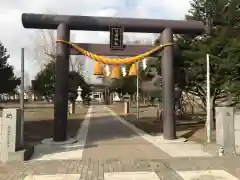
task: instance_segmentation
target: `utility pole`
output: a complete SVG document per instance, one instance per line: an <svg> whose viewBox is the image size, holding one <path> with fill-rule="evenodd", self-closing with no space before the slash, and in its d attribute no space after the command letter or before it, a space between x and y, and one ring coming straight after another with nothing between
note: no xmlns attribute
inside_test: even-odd
<svg viewBox="0 0 240 180"><path fill-rule="evenodd" d="M137 92L136 90L137 94L136 98L137 96L136 110L137 108L137 120L139 120L139 62L137 62Z"/></svg>
<svg viewBox="0 0 240 180"><path fill-rule="evenodd" d="M207 92L206 100L207 100L206 104L207 112L206 124L207 136L207 142L210 143L212 139L212 118L211 113L212 113L211 109L212 109L211 101L210 84L210 68L209 53L207 53L206 56L206 68L207 72L206 72ZM209 0L206 0L206 7L205 11L206 21L206 29L207 39L209 35L210 37L211 31L211 15L213 10L212 7L208 7L211 5L211 6L214 4L207 4L212 2L213 1L209 2Z"/></svg>
<svg viewBox="0 0 240 180"><path fill-rule="evenodd" d="M212 110L211 106L212 108L211 102L210 85L210 61L209 54L206 55L207 76L207 99L206 97L207 101L207 118L206 122L207 121L206 125L207 131L207 142L210 143L212 139L212 119L211 112L212 114L211 108Z"/></svg>

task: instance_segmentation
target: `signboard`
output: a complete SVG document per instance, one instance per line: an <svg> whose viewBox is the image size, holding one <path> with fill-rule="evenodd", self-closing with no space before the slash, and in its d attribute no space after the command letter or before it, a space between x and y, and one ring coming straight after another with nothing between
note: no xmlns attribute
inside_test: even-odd
<svg viewBox="0 0 240 180"><path fill-rule="evenodd" d="M110 26L110 49L113 50L124 50L123 38L124 28L125 27L116 25L114 26Z"/></svg>

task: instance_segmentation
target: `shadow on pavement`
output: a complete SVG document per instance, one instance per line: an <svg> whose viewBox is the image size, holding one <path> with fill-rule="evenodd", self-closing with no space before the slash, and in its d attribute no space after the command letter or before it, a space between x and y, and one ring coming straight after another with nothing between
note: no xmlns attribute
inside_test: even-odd
<svg viewBox="0 0 240 180"><path fill-rule="evenodd" d="M136 115L130 115L124 116L122 115L121 117L129 122L138 128L149 134L154 135L160 135L162 132L163 125L162 125L161 121L158 120L157 117L153 117L152 115L149 117L140 117L139 121L138 119L137 121ZM204 121L198 120L200 121L195 120L191 120L183 119L185 120L177 119L176 122L176 128L177 134L181 134L180 137L188 138L192 136L197 130L203 128L205 123ZM184 131L187 131L185 134Z"/></svg>
<svg viewBox="0 0 240 180"><path fill-rule="evenodd" d="M126 139L130 139L138 135L131 129L112 116L103 116L101 117L92 117L91 120L86 144L87 143L88 144L96 143L104 141L106 142L110 140L119 139L117 138ZM125 116L121 115L120 117L126 120L138 128L149 134L154 135L160 135L162 131L162 126L160 121L156 121L157 119L158 118L150 117L143 117L138 120L136 120L136 116L135 115L131 115ZM192 135L199 129L203 128L204 126L204 122L197 121L193 122L189 121L180 122L182 121L177 121L176 128L178 134L181 134L181 137L189 138Z"/></svg>
<svg viewBox="0 0 240 180"><path fill-rule="evenodd" d="M50 146L41 144L41 141L45 139L52 138L53 136L53 130L54 122L51 118L47 120L33 121L25 122L24 127L24 136L25 146L26 148L35 147L34 150L35 148L34 156L31 158L41 158L41 156L50 155L50 154L66 152L67 151L73 151L78 150L84 147L80 144L76 143L67 145L58 145ZM78 118L74 119L68 120L67 130L69 139L70 138L75 138L77 135L80 126L83 121L83 119L76 119ZM88 145L83 148L89 148L96 146L94 145Z"/></svg>
<svg viewBox="0 0 240 180"><path fill-rule="evenodd" d="M35 145L44 139L52 138L53 136L53 131L54 121L51 119L43 119L45 120L30 121L26 121L24 124L24 140L26 145ZM77 132L81 122L84 121L81 119L72 119L68 121L67 132L68 130L68 136L71 137L75 136Z"/></svg>

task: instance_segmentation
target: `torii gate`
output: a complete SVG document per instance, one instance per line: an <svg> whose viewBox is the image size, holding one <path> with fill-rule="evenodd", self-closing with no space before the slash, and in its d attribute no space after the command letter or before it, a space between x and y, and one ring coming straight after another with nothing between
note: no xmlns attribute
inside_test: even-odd
<svg viewBox="0 0 240 180"><path fill-rule="evenodd" d="M173 33L178 34L194 33L199 34L204 33L205 27L202 22L192 21L145 19L127 18L98 17L86 16L53 15L47 14L34 14L24 13L22 16L22 23L24 28L45 29L57 29L57 38L65 41L69 41L70 35L70 30L101 31L109 31L109 26L117 24L123 26L125 32L157 33L161 33L161 43L173 43ZM68 98L68 87L67 80L69 69L69 55L77 55L79 53L72 49L69 52L69 45L62 43L57 43L56 48L57 55L56 60L56 84L54 106L54 130L53 141L65 141L67 138L67 120ZM169 46L164 48L162 55L162 61L163 95L163 129L164 138L171 140L176 139L174 99L174 90L173 47ZM107 56L135 56L148 50L152 49L152 46L144 45L128 45L124 51L111 51L108 44L86 44L76 43L81 47L96 54ZM159 52L154 54L159 56Z"/></svg>

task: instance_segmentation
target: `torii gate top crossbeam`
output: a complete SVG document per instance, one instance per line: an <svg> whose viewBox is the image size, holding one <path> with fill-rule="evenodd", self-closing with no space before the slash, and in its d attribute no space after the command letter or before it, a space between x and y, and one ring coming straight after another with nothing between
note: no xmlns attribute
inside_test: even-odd
<svg viewBox="0 0 240 180"><path fill-rule="evenodd" d="M153 33L159 33L166 28L171 28L174 33L178 34L193 33L200 34L204 32L205 27L203 23L197 21L175 20L168 20L150 19L128 18L103 17L85 16L56 15L44 14L38 14L22 13L22 23L25 28L44 29L57 29L58 25L62 23L67 24L70 30L75 30L98 31L109 31L109 26L118 24L124 27L124 32L130 32Z"/></svg>

